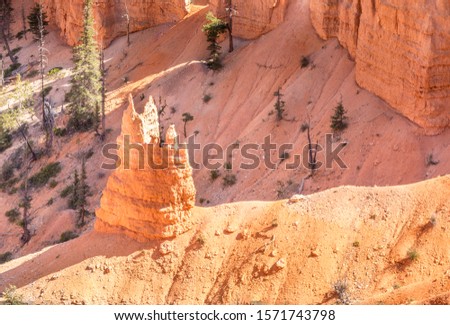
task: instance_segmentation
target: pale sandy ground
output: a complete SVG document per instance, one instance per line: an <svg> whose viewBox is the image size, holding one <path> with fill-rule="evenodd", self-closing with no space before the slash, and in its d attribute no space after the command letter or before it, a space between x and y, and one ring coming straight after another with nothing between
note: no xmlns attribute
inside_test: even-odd
<svg viewBox="0 0 450 325"><path fill-rule="evenodd" d="M207 169L194 172L198 200L209 200L208 208L196 207L195 218L205 231L206 245L195 249L196 229L176 239L176 253L161 257L157 250L159 243L140 244L118 236L94 234L90 230L93 220L86 228L86 234L79 239L41 251L45 247L55 243L64 230L74 229L75 215L66 209L67 201L59 198L60 191L70 183L74 168L79 165L76 155L78 151L93 148L95 153L88 163L89 182L94 194L90 199L92 212L98 205L102 190L106 184L108 172L100 170L102 143L92 134L83 134L57 141L54 157L43 159L33 166L33 173L49 162L60 161L64 167L55 189L46 188L33 194L33 238L27 246L20 247L20 228L9 223L2 213L18 205L19 197L0 193L0 253L12 251L18 259L0 267L0 289L10 283L25 287L27 299L34 302L167 303L237 303L261 300L268 289L271 295L265 302L288 303L320 303L338 277L348 278L355 301L366 302L408 303L410 299L419 302L449 291L445 273L449 267L448 244L448 177L415 186L380 189L346 188L316 194L310 199L316 202L312 216L304 206L292 212L297 205L283 207L284 202L273 202L296 193L307 170L286 171L283 162L274 172L263 167L251 171L237 170L240 158L234 153L237 184L224 190L220 179L211 183ZM106 51L108 74L108 142L114 142L119 131L122 113L128 93L132 92L139 108L140 95L162 96L177 112L164 116L164 124L176 123L178 131L182 130L181 113L190 112L195 119L187 125L189 134L199 131L197 138L203 144L213 141L225 146L234 143L261 143L269 133L275 143L293 143L297 154L306 143L306 136L299 128L310 117L313 139L323 143L334 107L341 98L349 116L349 127L340 137L348 143L342 155L349 168L320 170L304 184L304 195L344 185L375 186L410 184L450 173L449 157L450 129L437 136L425 136L420 128L398 114L382 100L357 86L354 77L354 63L335 40L321 41L310 25L307 1L289 6L286 22L272 32L252 41L237 41L237 50L224 58L225 69L218 73L209 72L200 61L207 56L205 37L201 31L207 9L200 8L178 24L162 26L133 34L131 47L127 50L125 38L117 39ZM288 267L271 275L251 277L254 271L277 260L268 256L270 252L253 254L253 250L270 241L273 234ZM71 67L71 52L53 30L48 38L49 66ZM271 113L274 102L273 91L282 86L288 120L277 123ZM399 271L398 262L410 246L419 246L420 260ZM226 236L222 233L227 223L235 221L240 232L247 227L254 236L246 241L236 241L237 232ZM67 87L68 77L53 84L52 96L59 110ZM431 233L421 237L419 228L428 221L432 213L438 213L439 221ZM24 47L19 54L20 62L26 62L36 46L24 41L12 45ZM261 237L255 234L271 224L275 218L280 225ZM300 69L300 58L308 54L313 62L307 69ZM440 164L427 167L425 159L431 153ZM61 280L48 281L50 275L68 267L60 276ZM299 224L297 235L288 236L297 220ZM311 249L319 251L319 258L307 258ZM205 94L213 96L209 104L202 101ZM14 148L0 155L2 163ZM353 248L352 242L360 241L360 248ZM47 208L49 198L54 198L55 203ZM39 127L35 126L31 133L40 134ZM112 269L104 275L104 264ZM272 159L279 162L278 154L274 153ZM348 259L349 265L338 269ZM209 251L213 258L204 258ZM84 269L91 265L94 271ZM217 229L221 235L213 236ZM38 298L41 288L45 292Z"/></svg>

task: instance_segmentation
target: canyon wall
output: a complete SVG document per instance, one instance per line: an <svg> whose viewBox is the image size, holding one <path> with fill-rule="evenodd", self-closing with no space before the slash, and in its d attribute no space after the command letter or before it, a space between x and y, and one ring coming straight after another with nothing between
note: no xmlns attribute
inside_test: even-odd
<svg viewBox="0 0 450 325"><path fill-rule="evenodd" d="M177 135L173 125L167 130L165 145L161 148L157 108L152 98L148 102L143 113L139 115L135 109L132 96L130 94L128 108L124 113L121 133L117 139L119 160L115 170L109 178L101 200L101 206L96 212L97 217L95 229L100 232L123 233L138 240L168 238L173 237L186 231L191 228L191 210L195 204L195 189L186 149L177 149Z"/></svg>
<svg viewBox="0 0 450 325"><path fill-rule="evenodd" d="M312 22L319 36L325 39L337 37L342 45L347 48L356 62L356 79L359 85L381 97L402 114L431 133L438 132L450 126L450 2L446 0L427 1L423 0L414 1L402 0L311 0L310 5Z"/></svg>
<svg viewBox="0 0 450 325"><path fill-rule="evenodd" d="M284 21L285 13L288 1L289 0L265 0L255 1L233 0L232 4L236 11L233 20L233 24L234 36L235 36L247 39L254 39L272 30ZM210 0L210 9L217 16L223 19L228 15L225 8L227 7L224 0Z"/></svg>
<svg viewBox="0 0 450 325"><path fill-rule="evenodd" d="M165 23L178 21L188 13L189 5L186 4L187 0L153 0L149 1L135 0L98 0L93 2L93 11L95 16L97 33L98 39L104 42L104 46L108 46L113 39L119 36L126 34L127 28L127 24L126 13L128 13L130 20L130 31L134 32ZM42 0L42 3L49 17L49 20L55 23L61 30L61 34L69 45L75 45L78 41L82 26L82 20L83 0Z"/></svg>

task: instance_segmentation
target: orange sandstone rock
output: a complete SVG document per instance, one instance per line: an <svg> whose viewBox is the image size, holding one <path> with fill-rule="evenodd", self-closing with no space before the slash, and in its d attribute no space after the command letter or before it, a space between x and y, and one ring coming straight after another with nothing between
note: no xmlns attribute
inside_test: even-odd
<svg viewBox="0 0 450 325"><path fill-rule="evenodd" d="M173 0L169 1L159 0L154 1L118 0L99 0L93 2L93 9L96 23L97 35L98 39L103 41L104 46L109 45L111 41L115 38L126 34L127 28L127 23L126 16L127 10L130 20L130 31L134 32L165 23L178 21L188 13L189 6L185 0ZM70 45L75 45L78 41L82 26L82 12L84 0L42 0L42 3L49 16L49 20L55 23L61 29L61 34Z"/></svg>
<svg viewBox="0 0 450 325"><path fill-rule="evenodd" d="M450 125L450 46L450 2L443 0L430 1L382 0L311 0L310 5L312 22L319 35L323 38L337 37L342 45L347 48L356 61L356 79L359 85L381 97L405 116L430 132L438 132Z"/></svg>
<svg viewBox="0 0 450 325"><path fill-rule="evenodd" d="M157 109L152 97L148 102L143 113L138 115L134 107L131 94L129 108L124 113L121 134L116 141L120 147L118 154L120 159L117 168L110 177L101 200L101 206L96 212L97 218L95 229L101 232L123 233L138 240L168 238L173 237L186 231L191 228L191 210L195 204L195 189L186 149L179 149L179 154L175 151L176 143L176 133L174 127L170 127L167 133L167 145L160 149L160 139ZM149 156L152 156L153 166L149 165ZM124 147L130 146L129 155Z"/></svg>
<svg viewBox="0 0 450 325"><path fill-rule="evenodd" d="M236 10L237 11L233 19L233 35L247 39L254 39L272 30L284 21L285 13L288 1L286 0L267 0L255 1L233 0L232 3ZM218 17L223 18L227 17L227 13L225 10L226 2L222 0L210 0L210 8Z"/></svg>

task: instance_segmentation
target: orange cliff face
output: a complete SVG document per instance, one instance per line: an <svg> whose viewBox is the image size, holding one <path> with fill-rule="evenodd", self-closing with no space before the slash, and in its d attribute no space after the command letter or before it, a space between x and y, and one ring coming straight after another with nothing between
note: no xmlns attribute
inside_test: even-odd
<svg viewBox="0 0 450 325"><path fill-rule="evenodd" d="M312 22L319 35L323 38L337 37L342 44L356 60L356 79L359 85L381 97L402 114L431 133L438 132L450 126L450 2L446 0L427 1L391 0L325 0L311 0L310 5Z"/></svg>
<svg viewBox="0 0 450 325"><path fill-rule="evenodd" d="M103 41L104 46L108 46L115 37L125 35L127 31L127 21L126 17L127 11L130 19L130 32L138 31L161 24L172 22L176 22L183 18L189 11L189 6L186 0L175 0L167 1L161 0L151 1L99 0L93 2L93 9L96 22L96 27L99 40ZM49 20L57 25L61 31L61 34L68 44L72 46L78 42L82 26L82 13L84 0L41 0L42 3L49 17Z"/></svg>
<svg viewBox="0 0 450 325"><path fill-rule="evenodd" d="M113 174L109 178L101 200L101 206L96 212L97 217L95 228L99 232L122 233L138 240L157 239L174 237L190 229L191 225L191 210L195 204L195 189L186 149L179 149L179 154L175 151L177 135L173 125L167 130L165 146L160 148L160 136L157 109L151 96L142 114L137 114L131 94L129 98L130 104L124 114L122 124L122 131L116 142L119 146L118 155L120 159ZM148 164L148 153L152 155L153 164L166 167L159 169ZM128 155L123 147L127 142L133 146Z"/></svg>
<svg viewBox="0 0 450 325"><path fill-rule="evenodd" d="M236 10L233 20L233 34L235 36L247 39L254 39L272 30L284 21L288 0L268 0L256 1L234 0L232 2L233 6ZM210 8L218 17L223 18L227 16L225 1L221 0L210 0Z"/></svg>

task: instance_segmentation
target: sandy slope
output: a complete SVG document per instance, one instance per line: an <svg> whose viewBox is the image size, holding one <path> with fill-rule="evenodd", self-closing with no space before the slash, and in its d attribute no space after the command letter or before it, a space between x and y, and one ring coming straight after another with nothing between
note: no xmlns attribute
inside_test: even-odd
<svg viewBox="0 0 450 325"><path fill-rule="evenodd" d="M198 200L209 201L209 208L196 207L196 219L206 231L206 245L197 249L195 230L176 240L176 254L160 256L157 243L139 244L118 236L102 236L89 232L77 240L28 256L57 241L61 233L74 227L75 217L58 193L70 183L73 171L79 164L75 153L92 147L94 154L87 164L89 180L94 196L90 199L92 212L97 206L109 172L100 170L102 144L92 133L57 140L55 155L34 165L32 172L36 172L46 163L57 160L64 166L55 189L46 188L33 193L33 239L27 246L19 247L20 228L9 224L2 213L18 205L19 197L0 193L0 253L11 251L21 258L0 267L1 286L11 283L26 287L27 297L34 302L59 302L62 294L68 301L113 303L126 302L180 303L184 302L233 303L257 300L281 303L320 303L335 281L341 277L348 279L354 301L407 303L409 299L420 301L448 291L448 282L444 275L448 266L448 205L449 183L447 177L403 188L365 189L352 187L315 194L310 200L318 200L311 217L302 204L286 206L275 200L297 194L302 178L308 173L304 168L287 172L284 161L274 171L262 167L248 171L236 168L241 159L237 153L233 155L238 183L224 189L221 180L210 182L209 171L204 168L194 173ZM234 143L261 143L269 133L275 143L294 143L294 153L299 153L307 141L299 126L310 119L313 139L323 143L333 109L341 97L349 117L349 127L340 137L348 143L342 156L349 168L320 169L313 178L306 181L303 193L308 194L343 185L395 185L412 183L450 173L449 130L437 136L425 136L418 127L393 111L386 103L355 84L354 63L336 41L320 41L310 25L307 1L296 1L289 6L286 22L275 30L252 42L237 41L236 51L224 57L225 68L219 74L208 71L201 62L207 55L205 38L201 29L207 9L198 8L177 25L166 25L133 34L130 49L124 39L117 39L106 51L108 74L108 141L112 143L119 132L122 113L128 93L132 92L138 107L141 94L165 98L170 108L164 119L166 124L176 123L178 130L182 130L181 113L190 112L195 119L187 125L189 134L199 131L197 138L201 143L216 142L224 146ZM52 31L48 42L50 66L70 67L70 50ZM276 122L273 114L274 91L282 86L288 121ZM425 248L419 261L401 271L396 263L404 257L408 248L415 245ZM251 277L279 258L287 258L288 267L272 275ZM247 227L254 236L245 241L236 241L237 232L230 235L222 234L229 221L241 230ZM439 223L429 236L418 236L420 226L425 225L434 211L439 214ZM254 250L271 241L274 234L280 256L270 258L269 252L252 254ZM52 95L59 111L68 77L55 83ZM32 45L22 40L21 46L20 61L25 63L32 52ZM60 280L49 281L47 276L62 269L61 278L70 283L64 290ZM300 58L310 55L312 63L308 68L300 68ZM254 235L272 224L276 218L279 226L261 235ZM427 167L425 159L430 153L440 164ZM311 250L319 251L319 259L307 258ZM0 162L5 161L14 148L0 155ZM348 259L350 264L339 271L338 266ZM209 103L202 102L205 94L213 96ZM279 163L278 153L273 153L272 160ZM350 244L358 240L361 246L357 249ZM104 275L104 265L109 265L111 271ZM49 198L54 198L55 204L47 206ZM41 288L45 291L39 299L37 293ZM204 288L187 284L202 283ZM428 202L431 193L438 194ZM337 210L337 203L346 205ZM160 285L161 273L166 275Z"/></svg>
<svg viewBox="0 0 450 325"><path fill-rule="evenodd" d="M450 178L446 176L414 185L382 188L342 187L298 198L298 202L281 201L273 202L243 202L208 208L196 208L194 212L195 228L172 241L139 243L121 236L99 234L90 232L80 238L14 261L0 267L0 289L10 282L18 285L28 301L35 303L117 303L184 304L207 303L233 304L260 301L266 303L287 304L336 303L336 298L332 289L337 280L346 280L351 303L389 303L450 302L450 257L448 249L450 220ZM407 253L411 248L418 253L418 260L410 261Z"/></svg>

